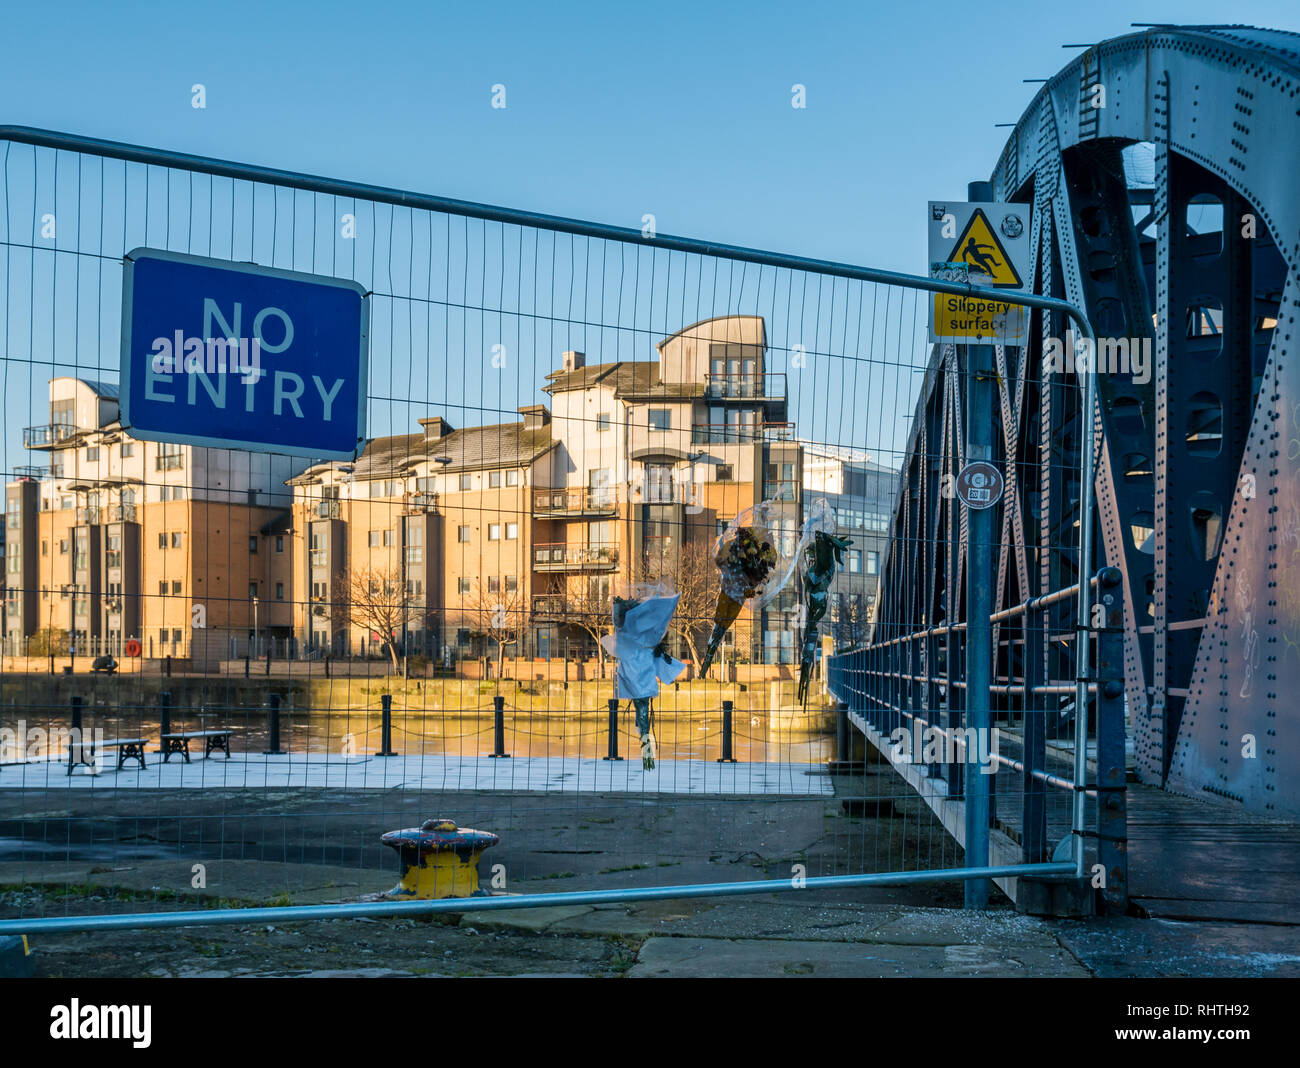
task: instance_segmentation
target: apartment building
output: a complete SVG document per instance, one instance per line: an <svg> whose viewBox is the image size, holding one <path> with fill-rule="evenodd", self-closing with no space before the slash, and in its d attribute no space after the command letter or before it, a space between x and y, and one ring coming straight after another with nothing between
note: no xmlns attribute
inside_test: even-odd
<svg viewBox="0 0 1300 1068"><path fill-rule="evenodd" d="M793 537L802 519L801 449L786 418L785 376L766 372L763 319L735 315L694 324L659 342L655 359L599 363L576 351L565 352L543 387L552 404L524 406L517 422L457 429L442 417L421 420L422 432L373 440L356 463L321 463L293 478L294 588L305 592L295 617L295 635L308 647L344 655L391 644L436 656L467 655L508 642L510 655L549 656L590 654L613 592L629 581L666 576L680 584L713 567L709 552L720 529L740 511L765 499L780 500L786 535ZM740 621L745 659L793 662L793 598L763 619Z"/></svg>
<svg viewBox="0 0 1300 1068"><path fill-rule="evenodd" d="M49 422L24 429L24 447L48 462L19 468L5 489L6 537L4 640L7 655L27 652L29 638L47 627L67 635L76 655L124 654L127 640L140 640L143 655L209 658L229 655L230 642L254 630L259 600L268 600L258 624L269 630L291 628L284 518L292 498L285 484L304 464L295 458L225 449L137 441L124 431L119 420L117 386L87 379L62 376L49 381ZM282 607L271 599L278 582L285 597Z"/></svg>
<svg viewBox="0 0 1300 1068"><path fill-rule="evenodd" d="M834 513L837 534L851 538L854 544L845 552L844 564L832 583L828 617L829 631L839 648L848 648L866 642L875 614L879 575L889 541L889 521L899 474L896 469L874 462L869 453L847 448L803 442L803 483L807 500L826 498Z"/></svg>

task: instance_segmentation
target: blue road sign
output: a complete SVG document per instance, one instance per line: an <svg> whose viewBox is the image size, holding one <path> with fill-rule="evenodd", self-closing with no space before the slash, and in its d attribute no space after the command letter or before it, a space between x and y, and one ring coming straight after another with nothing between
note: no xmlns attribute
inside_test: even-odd
<svg viewBox="0 0 1300 1068"><path fill-rule="evenodd" d="M361 284L351 281L141 248L128 254L125 261L120 399L122 423L131 435L144 440L224 447L337 459L354 459L364 442L368 356L368 299Z"/></svg>

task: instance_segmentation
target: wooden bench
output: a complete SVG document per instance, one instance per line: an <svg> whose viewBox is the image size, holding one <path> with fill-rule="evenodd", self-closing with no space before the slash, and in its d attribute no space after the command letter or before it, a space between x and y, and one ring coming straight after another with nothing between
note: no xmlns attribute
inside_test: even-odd
<svg viewBox="0 0 1300 1068"><path fill-rule="evenodd" d="M208 759L213 751L219 749L225 752L226 759L230 759L230 740L234 730L199 730L201 731L173 732L160 735L162 746L164 763L168 763L170 755L178 753L184 757L186 764L191 762L189 747L191 741L203 740L205 745L204 759Z"/></svg>
<svg viewBox="0 0 1300 1068"><path fill-rule="evenodd" d="M97 744L92 741L83 742L70 749L67 775L71 775L74 768L80 763L91 767L96 749L118 749L117 770L121 770L127 759L137 759L142 770L146 768L145 749L150 740L143 738L119 738L106 740Z"/></svg>

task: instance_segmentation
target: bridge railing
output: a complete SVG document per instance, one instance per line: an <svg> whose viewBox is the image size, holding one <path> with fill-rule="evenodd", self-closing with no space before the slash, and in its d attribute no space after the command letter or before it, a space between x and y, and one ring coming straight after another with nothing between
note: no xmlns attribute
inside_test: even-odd
<svg viewBox="0 0 1300 1068"><path fill-rule="evenodd" d="M1074 678L1050 677L1047 643L1074 644L1052 622L1051 609L1078 601L1081 587L1078 582L989 615L989 625L1002 628L994 646L994 662L1012 665L989 685L993 738L973 738L967 715L968 697L964 673L968 624L963 621L897 634L827 660L827 687L851 720L909 780L936 810L965 800L966 781L974 764L993 779L990 830L1002 838L1002 851L1018 851L1016 862L1031 864L1065 856L1075 835L1084 838L1090 872L1111 910L1123 911L1127 903L1125 734L1122 586L1118 570L1104 567L1091 580L1090 630L1097 638L1094 655L1085 663L1072 662ZM1087 694L1083 731L1062 735L1059 705L1063 697L1070 721L1079 713L1071 702L1081 690ZM1084 736L1086 779L1073 776L1075 737Z"/></svg>

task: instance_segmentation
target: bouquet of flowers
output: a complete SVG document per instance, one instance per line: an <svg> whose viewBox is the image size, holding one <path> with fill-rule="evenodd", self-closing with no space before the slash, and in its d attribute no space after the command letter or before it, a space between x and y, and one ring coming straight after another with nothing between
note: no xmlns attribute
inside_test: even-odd
<svg viewBox="0 0 1300 1068"><path fill-rule="evenodd" d="M671 683L679 677L686 665L668 655L666 643L667 630L679 598L669 585L661 582L656 584L637 583L613 599L611 614L615 632L600 639L606 651L617 659L616 683L618 697L632 699L638 730L641 736L643 769L652 770L655 765L655 744L650 725L650 700L658 695L660 683Z"/></svg>
<svg viewBox="0 0 1300 1068"><path fill-rule="evenodd" d="M756 611L771 602L789 581L797 558L797 546L784 546L791 551L782 552L784 542L794 542L793 536L783 539L779 536L781 512L778 503L765 501L738 514L721 534L715 544L714 557L720 576L720 588L709 641L700 669L701 678L706 674L728 629L738 616L746 600Z"/></svg>
<svg viewBox="0 0 1300 1068"><path fill-rule="evenodd" d="M829 588L842 561L843 551L852 543L851 539L838 536L834 533L835 526L833 514L825 498L820 498L813 503L801 537L800 572L802 593L800 614L803 618L804 628L797 698L801 704L805 703L816 653L819 622L826 614L829 604Z"/></svg>

